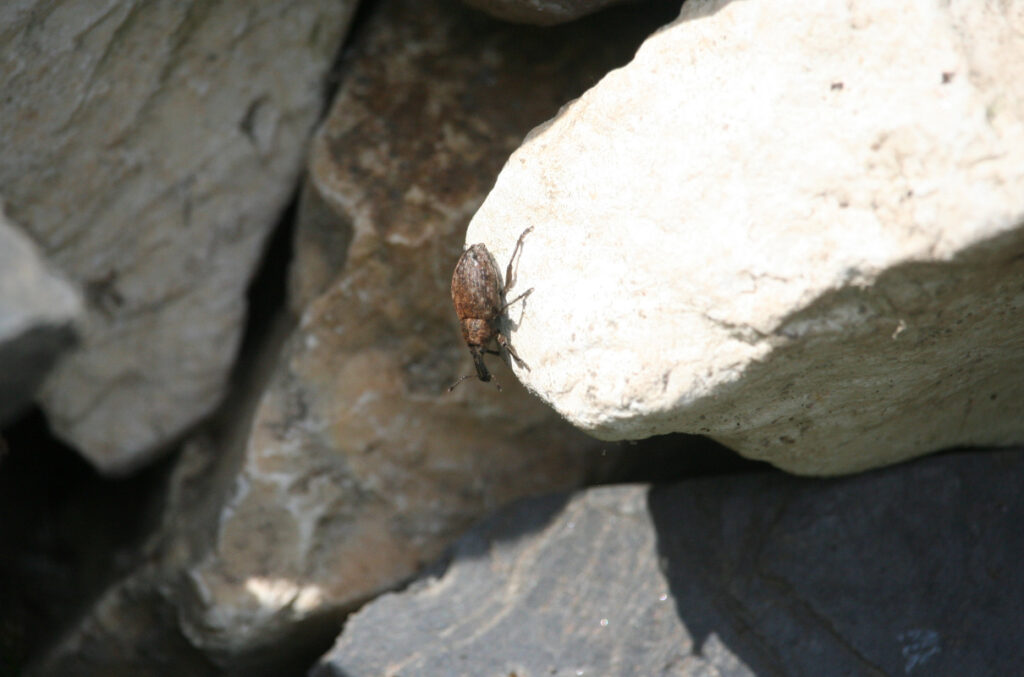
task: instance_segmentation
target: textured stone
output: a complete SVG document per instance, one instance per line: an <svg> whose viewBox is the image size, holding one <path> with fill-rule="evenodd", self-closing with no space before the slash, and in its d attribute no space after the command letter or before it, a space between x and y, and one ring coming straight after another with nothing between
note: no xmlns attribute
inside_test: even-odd
<svg viewBox="0 0 1024 677"><path fill-rule="evenodd" d="M37 388L60 354L75 342L75 322L80 321L83 308L78 292L49 267L34 244L5 218L0 203L0 424L4 423L30 402Z"/></svg>
<svg viewBox="0 0 1024 677"><path fill-rule="evenodd" d="M5 46L0 62L0 177L11 217L31 233L51 260L84 288L88 309L81 348L58 366L40 395L53 427L104 473L126 472L149 460L156 450L210 411L220 400L242 328L244 291L268 231L295 187L306 139L322 107L323 80L356 3L346 0L280 0L255 4L239 0L216 3L109 0L97 3L57 2L7 3L0 13L0 30Z"/></svg>
<svg viewBox="0 0 1024 677"><path fill-rule="evenodd" d="M461 539L444 571L399 593L384 595L350 618L336 645L312 673L314 677L490 675L830 675L835 674L918 675L1012 674L1024 657L1023 578L1016 574L1024 549L1024 502L1018 489L1024 478L1024 453L1014 452L949 455L842 480L808 480L774 473L693 481L665 487L620 486L522 502L501 512Z"/></svg>
<svg viewBox="0 0 1024 677"><path fill-rule="evenodd" d="M466 243L484 242L499 261L506 259L523 227L535 226L518 266L519 285L536 288L512 330L512 342L533 371L516 370L523 383L576 425L603 439L637 438L673 431L705 433L746 455L798 473L831 474L861 470L959 444L1001 445L1024 440L1024 377L1024 78L1024 4L843 2L817 3L686 2L678 21L648 39L630 64L608 76L531 135L513 155L468 230Z"/></svg>
<svg viewBox="0 0 1024 677"><path fill-rule="evenodd" d="M447 385L472 368L449 298L448 286L467 223L504 161L528 129L628 56L663 17L623 12L543 31L496 22L459 4L388 0L367 12L345 56L339 94L312 145L308 184L299 210L290 302L301 316L298 328L276 349L242 371L253 382L240 388L255 401L227 412L209 446L192 445L180 463L167 508L167 523L152 548L151 564L109 590L102 608L91 609L44 662L48 674L134 674L150 655L171 658L169 674L206 674L194 657L230 674L299 674L296 659L315 646L306 667L328 648L346 614L370 597L411 577L488 511L521 496L571 488L602 475L617 446L596 442L574 429L515 382L495 358L491 365L506 387L500 394L489 384L468 382L449 395ZM119 623L141 618L155 619L145 637L119 631Z"/></svg>
<svg viewBox="0 0 1024 677"><path fill-rule="evenodd" d="M574 20L623 0L462 0L468 4L503 20L541 25L552 25ZM674 4L678 6L678 0Z"/></svg>

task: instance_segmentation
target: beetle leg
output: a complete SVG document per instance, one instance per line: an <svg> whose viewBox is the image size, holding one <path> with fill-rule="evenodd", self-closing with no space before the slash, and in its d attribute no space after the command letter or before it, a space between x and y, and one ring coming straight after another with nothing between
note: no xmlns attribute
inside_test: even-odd
<svg viewBox="0 0 1024 677"><path fill-rule="evenodd" d="M503 334L499 333L496 338L501 347L507 350L510 355L519 367L531 371L530 367L520 358L510 343Z"/></svg>
<svg viewBox="0 0 1024 677"><path fill-rule="evenodd" d="M532 226L523 231L519 237L510 259L506 270L505 283L503 293L513 286L513 279L512 275L514 262L517 254L521 249L525 236L535 228Z"/></svg>
<svg viewBox="0 0 1024 677"><path fill-rule="evenodd" d="M534 290L534 288L530 288L530 289L523 293L518 296L512 300L505 303L501 308L499 312L502 312L514 303L529 296Z"/></svg>

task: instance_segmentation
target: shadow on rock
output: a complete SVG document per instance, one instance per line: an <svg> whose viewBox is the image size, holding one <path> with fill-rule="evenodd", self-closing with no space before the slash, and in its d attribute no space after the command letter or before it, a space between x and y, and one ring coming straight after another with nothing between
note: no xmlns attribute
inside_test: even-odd
<svg viewBox="0 0 1024 677"><path fill-rule="evenodd" d="M790 675L853 674L996 674L1012 670L1024 657L1020 601L1024 596L1024 581L1016 572L1024 550L1024 501L1017 490L1024 478L1024 459L1019 452L947 455L914 464L838 480L818 481L775 475L708 480L651 490L648 503L656 530L660 559L680 617L693 639L695 652L716 663L716 657L733 657L725 674Z"/></svg>

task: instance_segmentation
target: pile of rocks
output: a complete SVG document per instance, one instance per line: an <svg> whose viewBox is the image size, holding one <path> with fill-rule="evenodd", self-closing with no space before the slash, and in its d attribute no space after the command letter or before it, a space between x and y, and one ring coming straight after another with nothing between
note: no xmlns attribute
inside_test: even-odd
<svg viewBox="0 0 1024 677"><path fill-rule="evenodd" d="M57 555L66 529L82 542L113 525L55 526L23 499L0 501L1 522L18 517L46 532L47 554L19 544L0 560L0 668L32 675L474 675L1010 673L1023 656L1018 485L1024 473L1020 452L958 453L882 468L951 447L1013 447L1024 436L1024 4L839 2L775 4L705 0L627 4L577 19L610 3L520 0L457 2L320 0L150 4L115 0L88 10L64 1L0 11L0 148L0 426L0 486L10 486L37 445L23 421L41 417L93 478L80 506L147 476L146 496L119 504L143 523L137 538L94 559L110 564L74 597L25 594L16 581L74 580L81 561ZM516 289L534 291L502 314L500 328L530 368L488 356L504 388L454 380L474 370L448 296L452 269L465 244L484 243L502 269L527 228L514 268ZM701 433L756 461L735 474L724 447L714 477L680 479L663 466L619 487L645 446L624 443L670 433ZM280 269L284 298L249 288L262 260ZM56 622L41 630L23 620L41 603Z"/></svg>

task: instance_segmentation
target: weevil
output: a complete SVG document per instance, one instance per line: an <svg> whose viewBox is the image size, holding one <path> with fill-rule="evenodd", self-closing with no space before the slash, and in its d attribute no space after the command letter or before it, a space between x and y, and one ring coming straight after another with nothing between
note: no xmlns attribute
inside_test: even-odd
<svg viewBox="0 0 1024 677"><path fill-rule="evenodd" d="M510 301L505 301L506 295L513 282L513 263L522 246L525 236L533 230L532 226L521 232L506 269L504 286L494 259L484 244L475 244L466 249L456 264L452 279L451 293L456 313L459 319L463 338L472 355L477 377L484 382L493 381L500 392L501 386L489 371L484 361L484 354L501 355L501 349L506 350L519 367L530 371L529 367L519 356L501 329L501 319L505 310L511 305L532 293L533 287ZM448 388L449 393L460 383L474 374L470 374L460 378ZM490 349L491 341L496 341L500 350Z"/></svg>

